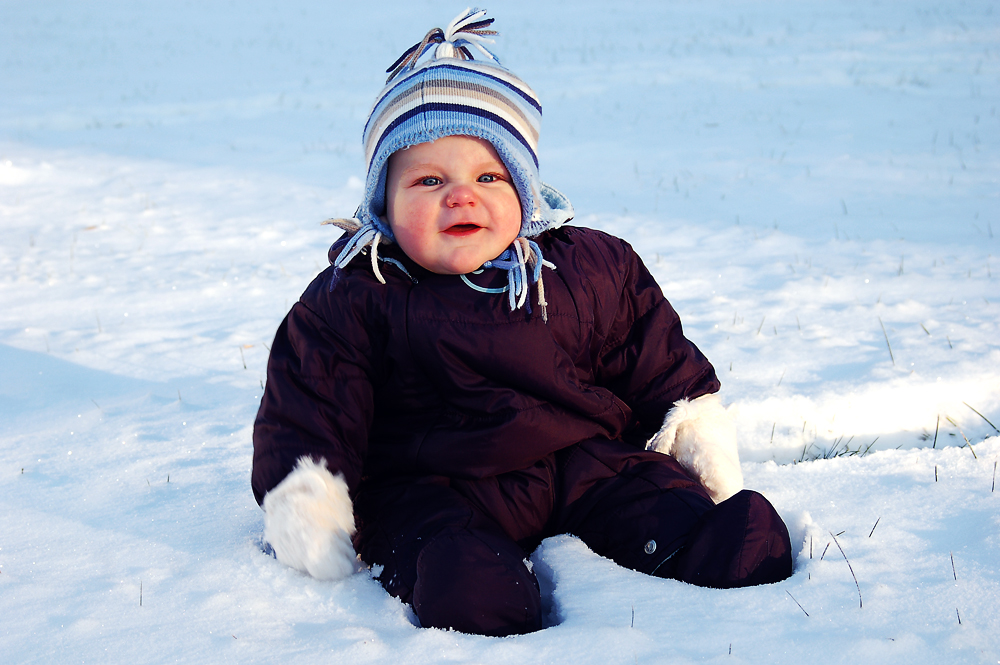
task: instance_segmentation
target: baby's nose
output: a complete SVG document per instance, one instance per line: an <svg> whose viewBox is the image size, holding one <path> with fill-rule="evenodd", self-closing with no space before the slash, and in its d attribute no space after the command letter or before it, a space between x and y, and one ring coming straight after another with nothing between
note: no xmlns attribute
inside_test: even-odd
<svg viewBox="0 0 1000 665"><path fill-rule="evenodd" d="M476 205L477 199L474 190L471 186L463 184L459 184L454 186L448 191L447 201L448 207L456 207L464 205Z"/></svg>

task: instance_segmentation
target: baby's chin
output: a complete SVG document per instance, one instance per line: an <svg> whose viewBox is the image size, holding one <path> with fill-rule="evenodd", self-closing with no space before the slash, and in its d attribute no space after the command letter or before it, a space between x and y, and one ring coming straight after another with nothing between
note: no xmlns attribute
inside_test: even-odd
<svg viewBox="0 0 1000 665"><path fill-rule="evenodd" d="M504 249L498 250L494 247L463 247L455 250L446 257L440 257L435 261L430 261L431 265L421 264L424 268L436 274L451 275L459 275L471 273L481 268L486 261L496 258Z"/></svg>
<svg viewBox="0 0 1000 665"><path fill-rule="evenodd" d="M474 256L469 257L451 257L446 261L440 262L432 266L423 265L424 268L436 274L449 275L459 275L471 273L481 268L484 262L494 257L485 258Z"/></svg>
<svg viewBox="0 0 1000 665"><path fill-rule="evenodd" d="M483 262L479 262L475 264L471 263L463 263L442 265L431 267L423 266L435 274L448 275L459 275L471 273L482 267Z"/></svg>

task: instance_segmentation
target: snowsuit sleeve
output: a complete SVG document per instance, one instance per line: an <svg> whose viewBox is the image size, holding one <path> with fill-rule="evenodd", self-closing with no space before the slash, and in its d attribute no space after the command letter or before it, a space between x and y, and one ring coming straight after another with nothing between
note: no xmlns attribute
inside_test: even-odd
<svg viewBox="0 0 1000 665"><path fill-rule="evenodd" d="M352 493L361 479L373 411L373 384L379 371L374 358L380 357L370 335L372 319L378 319L370 290L360 289L362 297L352 298L347 284L341 284L332 293L328 285L335 275L331 269L321 274L291 309L277 331L269 357L266 386L254 427L252 487L256 500L261 504L265 495L292 471L300 457L309 456L318 462L324 458L331 473L342 473Z"/></svg>
<svg viewBox="0 0 1000 665"><path fill-rule="evenodd" d="M632 409L632 417L624 438L631 443L642 445L659 430L667 413L677 400L684 398L693 399L705 394L717 392L720 386L713 367L701 351L684 336L679 316L663 295L661 289L632 248L625 241L618 241L622 244L620 297L598 359L596 376L598 383L605 386Z"/></svg>

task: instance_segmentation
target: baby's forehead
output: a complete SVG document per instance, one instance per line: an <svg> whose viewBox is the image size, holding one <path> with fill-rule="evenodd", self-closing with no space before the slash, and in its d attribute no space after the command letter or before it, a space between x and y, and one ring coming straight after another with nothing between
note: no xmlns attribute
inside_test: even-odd
<svg viewBox="0 0 1000 665"><path fill-rule="evenodd" d="M461 166L494 168L498 165L506 170L506 166L493 145L485 139L466 135L453 135L440 138L433 141L415 144L393 152L388 159L389 169L395 172L408 170L412 168Z"/></svg>

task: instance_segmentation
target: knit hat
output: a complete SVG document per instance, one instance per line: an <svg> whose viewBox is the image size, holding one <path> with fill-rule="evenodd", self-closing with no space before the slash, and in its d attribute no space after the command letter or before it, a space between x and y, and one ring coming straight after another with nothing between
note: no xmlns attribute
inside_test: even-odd
<svg viewBox="0 0 1000 665"><path fill-rule="evenodd" d="M330 220L354 233L334 263L342 268L365 247L372 247L372 266L381 281L377 263L377 243L395 241L386 217L386 177L388 156L401 149L453 135L467 135L489 140L507 168L520 200L522 216L518 240L491 266L503 268L511 261L518 276L511 275L511 306L523 305L527 284L538 281L543 263L536 243L521 241L558 227L573 217L573 208L564 195L539 180L537 149L542 109L536 95L524 81L500 65L496 57L483 46L496 32L487 28L493 23L484 10L473 9L461 13L445 29L435 28L390 66L387 84L374 103L363 133L368 172L364 198L354 220ZM525 269L525 261L531 264L531 276ZM432 56L420 62L427 52Z"/></svg>

